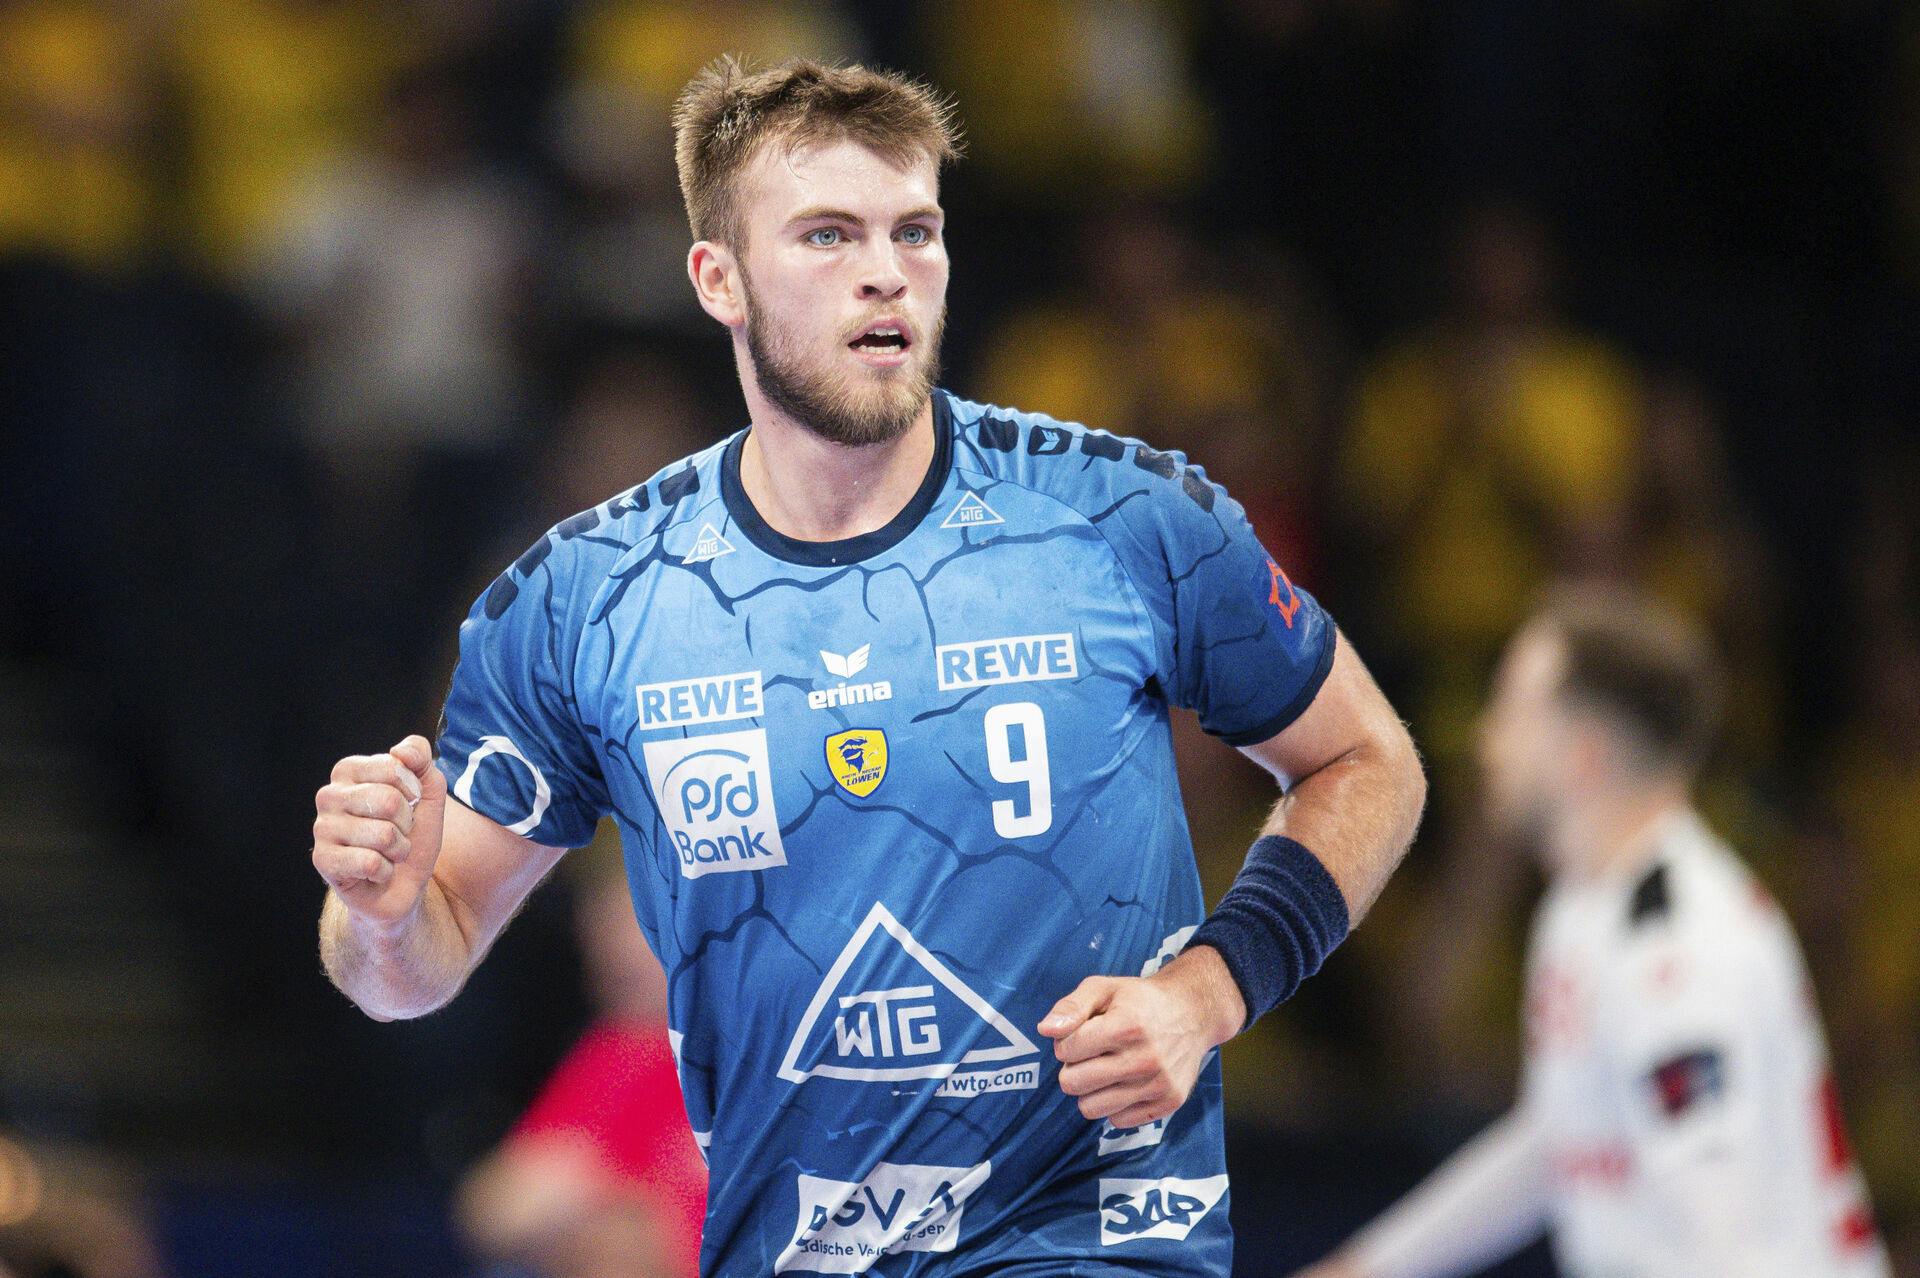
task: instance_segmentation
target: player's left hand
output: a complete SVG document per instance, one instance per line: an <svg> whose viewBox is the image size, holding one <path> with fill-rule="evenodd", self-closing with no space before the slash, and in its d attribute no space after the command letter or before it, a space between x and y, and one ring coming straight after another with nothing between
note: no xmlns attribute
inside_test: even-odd
<svg viewBox="0 0 1920 1278"><path fill-rule="evenodd" d="M1239 1030L1244 1020L1244 1005L1216 951L1197 946L1148 978L1090 976L1054 1007L1038 1026L1040 1033L1055 1040L1055 1055L1063 1064L1058 1080L1064 1093L1080 1098L1079 1109L1088 1120L1110 1119L1116 1128L1129 1128L1169 1116L1187 1100L1209 1051Z"/></svg>

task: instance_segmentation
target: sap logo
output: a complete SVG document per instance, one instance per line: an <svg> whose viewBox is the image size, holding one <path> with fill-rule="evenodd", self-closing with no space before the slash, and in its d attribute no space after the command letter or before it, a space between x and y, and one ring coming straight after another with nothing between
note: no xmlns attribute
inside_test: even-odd
<svg viewBox="0 0 1920 1278"><path fill-rule="evenodd" d="M751 671L732 674L636 686L641 729L675 726L694 726L760 716L763 712L761 671Z"/></svg>
<svg viewBox="0 0 1920 1278"><path fill-rule="evenodd" d="M774 804L765 729L752 730L643 743L644 759L659 815L678 854L683 877L764 869L787 864Z"/></svg>
<svg viewBox="0 0 1920 1278"><path fill-rule="evenodd" d="M1036 1089L1039 1081L1039 1050L1032 1041L913 937L883 905L876 902L817 988L785 1053L778 1077L796 1084L820 1077L873 1083L938 1080L934 1095L965 1098L1003 1091Z"/></svg>
<svg viewBox="0 0 1920 1278"><path fill-rule="evenodd" d="M1104 1247L1142 1239L1184 1239L1228 1191L1228 1175L1224 1174L1200 1179L1169 1177L1157 1179L1102 1178L1099 1182L1100 1242Z"/></svg>
<svg viewBox="0 0 1920 1278"><path fill-rule="evenodd" d="M818 710L892 699L892 688L889 681L883 680L860 684L843 683L827 688L808 692L808 704L811 709ZM819 655L829 674L844 681L852 678L867 668L872 646L868 643L844 655L821 650Z"/></svg>
<svg viewBox="0 0 1920 1278"><path fill-rule="evenodd" d="M1003 519L985 501L979 494L969 491L964 494L939 526L944 529L985 526L1005 523Z"/></svg>
<svg viewBox="0 0 1920 1278"><path fill-rule="evenodd" d="M865 798L877 789L887 774L889 759L887 735L880 729L862 728L832 734L825 739L826 757L830 771L841 788L859 798Z"/></svg>
<svg viewBox="0 0 1920 1278"><path fill-rule="evenodd" d="M1075 639L1070 633L1015 637L940 645L935 650L938 685L942 691L966 689L990 685L1078 678Z"/></svg>
<svg viewBox="0 0 1920 1278"><path fill-rule="evenodd" d="M530 773L533 786L530 814L523 819L504 827L511 832L525 836L538 826L551 801L550 786L542 773L509 738L502 735L482 736L480 745L470 753L466 766L452 789L453 797L468 807L476 806L472 794L480 763L497 754L517 760Z"/></svg>
<svg viewBox="0 0 1920 1278"><path fill-rule="evenodd" d="M851 1182L804 1174L798 1177L798 1214L795 1235L776 1260L773 1272L864 1273L882 1256L908 1252L952 1252L959 1240L965 1202L991 1175L991 1162L961 1167L880 1162L863 1181Z"/></svg>
<svg viewBox="0 0 1920 1278"><path fill-rule="evenodd" d="M692 548L682 560L683 565L712 560L735 551L735 547L720 534L711 522L704 524Z"/></svg>

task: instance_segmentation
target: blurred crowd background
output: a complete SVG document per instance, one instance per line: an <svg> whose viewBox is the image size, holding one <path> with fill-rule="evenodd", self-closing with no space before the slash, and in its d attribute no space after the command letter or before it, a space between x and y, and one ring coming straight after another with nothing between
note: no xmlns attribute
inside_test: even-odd
<svg viewBox="0 0 1920 1278"><path fill-rule="evenodd" d="M1920 1273L1920 383L1920 8L1872 1L957 0L927 5L706 0L0 0L0 1266L24 1275L451 1275L525 1272L490 1239L482 1164L598 1012L573 925L593 926L596 871L562 868L451 1008L415 1024L373 1025L334 993L317 967L310 797L336 759L432 729L470 599L543 528L745 423L724 338L692 303L666 109L691 72L720 52L855 59L920 73L958 98L971 152L945 183L953 271L947 386L1187 450L1246 504L1274 555L1332 608L1416 730L1435 783L1423 836L1369 922L1291 1005L1227 1048L1235 1216L1245 1274L1283 1273L1346 1234L1508 1102L1516 1079L1521 933L1539 882L1527 856L1477 829L1470 741L1493 656L1543 585L1577 577L1634 581L1708 621L1733 667L1735 710L1702 804L1789 907L1809 955L1860 1157L1904 1275ZM1211 893L1224 889L1272 792L1249 765L1182 724L1194 833ZM1550 1274L1539 1248L1502 1272Z"/></svg>

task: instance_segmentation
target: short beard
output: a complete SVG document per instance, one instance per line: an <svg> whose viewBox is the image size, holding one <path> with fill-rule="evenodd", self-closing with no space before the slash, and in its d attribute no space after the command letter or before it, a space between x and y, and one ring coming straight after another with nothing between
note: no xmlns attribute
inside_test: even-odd
<svg viewBox="0 0 1920 1278"><path fill-rule="evenodd" d="M750 284L746 296L748 350L760 392L777 408L808 431L831 443L854 448L891 442L908 432L927 403L938 376L945 317L943 311L926 340L929 353L916 370L903 369L901 385L862 397L845 384L834 385L828 377L809 375L782 334L765 324L753 305Z"/></svg>

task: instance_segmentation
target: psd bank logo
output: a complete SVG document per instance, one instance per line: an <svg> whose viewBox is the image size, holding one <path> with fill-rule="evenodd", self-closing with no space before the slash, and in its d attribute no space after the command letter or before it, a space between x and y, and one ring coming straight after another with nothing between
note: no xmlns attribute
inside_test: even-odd
<svg viewBox="0 0 1920 1278"><path fill-rule="evenodd" d="M1002 1091L1036 1089L1040 1078L1039 1048L1022 1032L914 938L882 904L876 903L817 988L787 1049L778 1077L796 1084L821 1077L867 1082L938 1081L935 1096L966 1098Z"/></svg>
<svg viewBox="0 0 1920 1278"><path fill-rule="evenodd" d="M679 858L682 876L694 879L708 874L759 870L787 864L774 803L765 729L750 730L643 743L644 761L660 816Z"/></svg>
<svg viewBox="0 0 1920 1278"><path fill-rule="evenodd" d="M1106 1247L1140 1239L1183 1240L1226 1194L1229 1178L1225 1173L1211 1177L1196 1179L1170 1177L1152 1179L1101 1178L1099 1182L1100 1222L1100 1244Z"/></svg>
<svg viewBox="0 0 1920 1278"><path fill-rule="evenodd" d="M798 1177L798 1218L794 1237L775 1262L775 1272L864 1273L882 1256L908 1252L952 1252L958 1242L965 1202L991 1174L990 1161L968 1167L880 1163L863 1181L850 1182L803 1174Z"/></svg>

